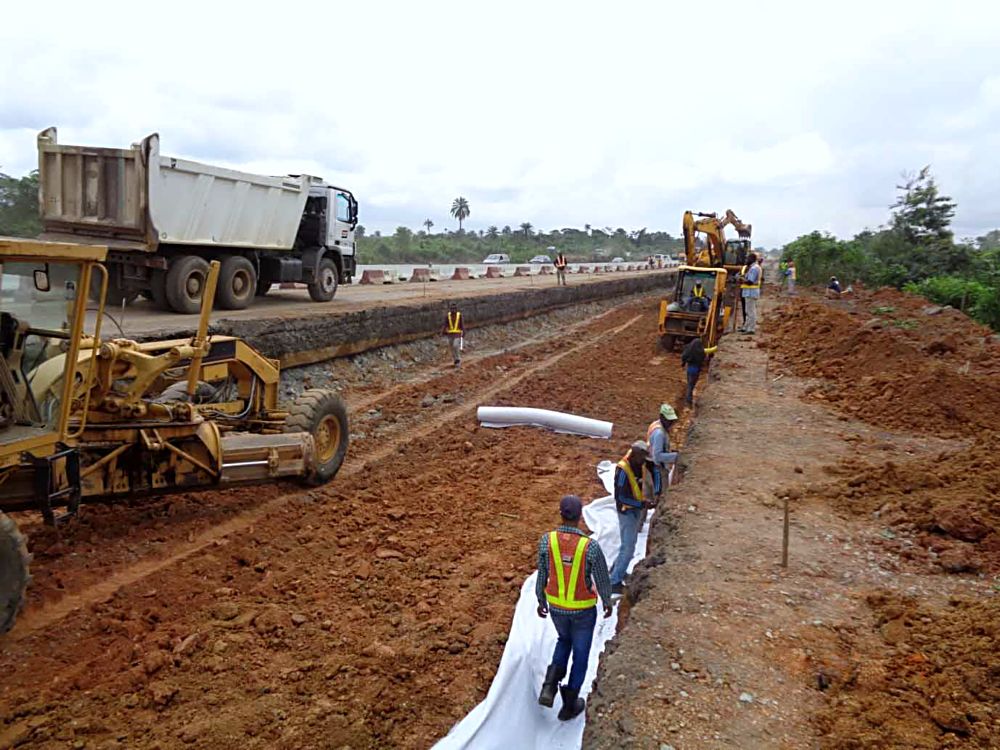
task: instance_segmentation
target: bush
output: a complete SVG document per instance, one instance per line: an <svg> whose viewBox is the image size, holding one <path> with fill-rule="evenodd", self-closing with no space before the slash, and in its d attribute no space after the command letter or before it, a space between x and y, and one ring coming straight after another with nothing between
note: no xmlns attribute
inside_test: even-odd
<svg viewBox="0 0 1000 750"><path fill-rule="evenodd" d="M954 276L934 276L919 282L911 282L904 285L904 291L922 296L938 304L947 305L965 312L978 321L996 329L1000 327L1000 290L981 281Z"/></svg>

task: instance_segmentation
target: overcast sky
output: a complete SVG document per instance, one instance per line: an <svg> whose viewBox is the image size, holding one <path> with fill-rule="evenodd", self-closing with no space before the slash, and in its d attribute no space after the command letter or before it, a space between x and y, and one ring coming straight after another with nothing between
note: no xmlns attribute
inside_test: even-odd
<svg viewBox="0 0 1000 750"><path fill-rule="evenodd" d="M6 3L0 23L0 170L19 176L34 167L36 131L55 124L63 143L122 146L159 131L162 153L268 173L311 172L354 191L360 202L362 224L386 232L431 218L437 231L455 224L447 213L453 198L463 194L471 204L470 229L529 221L538 228L592 225L679 231L682 210L734 210L754 227L755 243L775 247L817 227L845 236L885 222L900 173L930 164L943 190L957 199L956 235L972 237L1000 224L1000 2L843 1L822 6L799 2L433 2L170 2L148 13L144 3Z"/></svg>

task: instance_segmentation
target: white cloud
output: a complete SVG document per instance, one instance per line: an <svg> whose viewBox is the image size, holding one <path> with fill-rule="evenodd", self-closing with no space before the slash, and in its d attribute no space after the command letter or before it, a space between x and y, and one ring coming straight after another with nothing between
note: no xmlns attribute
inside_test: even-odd
<svg viewBox="0 0 1000 750"><path fill-rule="evenodd" d="M446 212L456 194L471 200L471 228L527 222L543 227L591 224L678 230L683 209L734 210L755 226L756 240L773 246L818 226L847 234L884 220L898 173L931 163L943 188L960 203L955 225L969 234L1000 225L993 206L1000 172L994 134L1000 131L1000 61L994 51L1000 4L976 3L975 20L932 2L843 2L821 7L790 2L718 3L580 2L478 4L465 2L267 3L173 3L157 11L122 2L47 3L44 24L28 4L7 7L0 33L0 166L21 174L35 164L34 132L55 123L64 142L123 146L157 130L165 153L272 173L311 171L356 191L364 224L386 231L430 217L441 227L453 225Z"/></svg>

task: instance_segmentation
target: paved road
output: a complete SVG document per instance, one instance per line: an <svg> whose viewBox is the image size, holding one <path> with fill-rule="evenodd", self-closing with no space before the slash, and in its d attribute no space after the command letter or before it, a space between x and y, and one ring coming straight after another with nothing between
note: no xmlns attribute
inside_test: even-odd
<svg viewBox="0 0 1000 750"><path fill-rule="evenodd" d="M215 310L210 320L241 320L292 316L337 314L393 304L404 304L410 301L476 296L556 285L555 275L457 281L441 281L424 284L403 282L389 285L361 285L342 286L333 301L326 303L312 303L305 288L282 290L275 287L265 298L258 298L250 308L238 311ZM187 327L195 329L198 315L183 315L156 309L150 301L140 300L126 308L122 325L126 335L130 336L165 330L177 331ZM568 277L569 284L574 285L593 283L604 280L655 273L670 273L674 271L661 270L577 275L573 274ZM105 329L102 336L116 335L117 331L111 324L111 330ZM109 310L116 320L122 318L122 310ZM89 322L92 329L94 313Z"/></svg>

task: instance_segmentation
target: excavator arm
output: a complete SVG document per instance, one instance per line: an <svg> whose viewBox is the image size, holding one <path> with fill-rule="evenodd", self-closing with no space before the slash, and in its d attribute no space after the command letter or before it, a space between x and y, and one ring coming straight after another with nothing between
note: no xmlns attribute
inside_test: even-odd
<svg viewBox="0 0 1000 750"><path fill-rule="evenodd" d="M744 224L731 209L727 210L721 221L715 213L705 213L688 211L684 213L682 225L684 238L686 261L687 265L706 267L722 267L725 263L726 240L724 230L726 226L731 225L736 229L740 239L749 240L752 228L750 224ZM702 247L698 246L698 234L702 235Z"/></svg>

